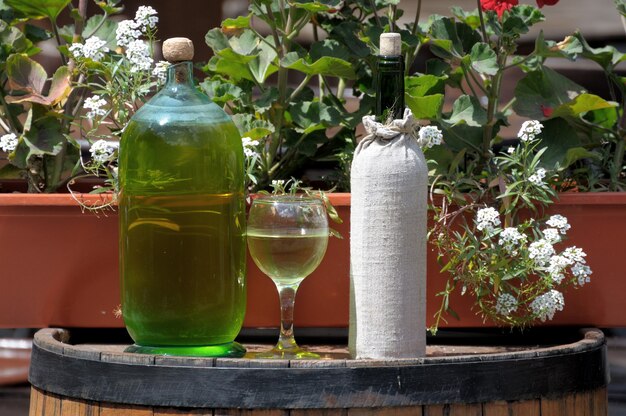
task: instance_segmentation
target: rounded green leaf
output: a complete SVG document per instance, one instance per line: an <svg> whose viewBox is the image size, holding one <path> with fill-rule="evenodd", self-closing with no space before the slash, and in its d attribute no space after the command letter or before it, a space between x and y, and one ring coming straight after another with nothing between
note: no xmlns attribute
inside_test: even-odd
<svg viewBox="0 0 626 416"><path fill-rule="evenodd" d="M6 4L25 15L26 18L35 19L48 18L52 21L55 21L61 11L71 3L71 0L5 0Z"/></svg>

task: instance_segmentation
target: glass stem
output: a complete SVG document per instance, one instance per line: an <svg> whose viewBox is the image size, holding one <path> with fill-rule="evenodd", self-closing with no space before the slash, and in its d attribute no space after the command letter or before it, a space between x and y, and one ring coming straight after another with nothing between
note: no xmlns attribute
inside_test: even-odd
<svg viewBox="0 0 626 416"><path fill-rule="evenodd" d="M276 349L282 350L295 348L297 345L294 337L293 326L293 318L295 298L299 283L291 285L276 285L279 293L281 312L281 325L280 334Z"/></svg>

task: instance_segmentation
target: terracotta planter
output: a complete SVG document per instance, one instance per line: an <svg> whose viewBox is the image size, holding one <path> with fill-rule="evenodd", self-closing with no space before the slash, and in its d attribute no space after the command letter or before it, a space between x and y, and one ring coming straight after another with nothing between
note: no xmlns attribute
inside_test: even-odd
<svg viewBox="0 0 626 416"><path fill-rule="evenodd" d="M83 213L69 194L46 195L4 194L0 196L0 252L2 256L2 289L0 293L0 327L121 327L124 323L113 315L119 301L117 249L118 239L117 216L115 212L97 216L92 213ZM594 272L591 283L580 290L570 290L565 294L566 310L558 313L550 324L609 327L626 326L626 316L623 312L622 294L626 292L626 280L622 275L623 238L626 234L626 193L582 194L561 194L561 200L551 208L551 212L566 215L572 227L568 244L584 248L588 255L587 259ZM318 269L304 281L298 293L295 319L298 326L345 327L348 322L349 277L349 194L335 194L330 197L345 222L335 228L344 236L343 240L331 239L325 259ZM279 321L278 298L272 282L248 261L248 310L244 325L248 327L276 327ZM428 301L428 318L432 317L440 300L434 296L444 287L445 279L439 276L435 253L429 251ZM470 309L469 299L457 295L452 302L462 321L449 320L448 327L472 327L485 325Z"/></svg>

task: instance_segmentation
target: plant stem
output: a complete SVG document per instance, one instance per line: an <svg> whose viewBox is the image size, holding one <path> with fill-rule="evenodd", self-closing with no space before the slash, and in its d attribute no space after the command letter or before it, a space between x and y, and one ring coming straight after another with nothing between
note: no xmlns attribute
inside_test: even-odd
<svg viewBox="0 0 626 416"><path fill-rule="evenodd" d="M371 6L373 10L373 14L375 18L377 25L382 28L382 23L379 16L378 15L376 7L375 2L374 0L369 0L370 6Z"/></svg>
<svg viewBox="0 0 626 416"><path fill-rule="evenodd" d="M488 43L488 39L485 22L484 21L484 17L480 0L477 0L478 16L479 14L480 25L484 43Z"/></svg>
<svg viewBox="0 0 626 416"><path fill-rule="evenodd" d="M74 36L73 38L74 42L78 42L81 36L84 29L87 12L87 4L88 4L86 0L79 0L78 8L78 12L80 17L79 19L75 19L75 25ZM89 35L93 35L105 21L108 15L105 13L97 28ZM86 36L85 39L89 37L89 36Z"/></svg>
<svg viewBox="0 0 626 416"><path fill-rule="evenodd" d="M310 81L313 75L307 74L303 80L298 86L292 93L289 97L289 102L294 101Z"/></svg>
<svg viewBox="0 0 626 416"><path fill-rule="evenodd" d="M493 78L490 88L490 93L488 96L487 121L484 130L481 159L485 168L490 157L490 152L493 130L496 120L495 116L497 111L499 95L503 76L503 69L506 62L506 54L502 53L498 58L498 66L499 68L496 74ZM501 51L499 42L497 50Z"/></svg>
<svg viewBox="0 0 626 416"><path fill-rule="evenodd" d="M57 46L61 46L62 42L60 35L58 31L58 26L57 28L56 21L51 21L51 25L53 33L57 42ZM66 57L62 54L60 54L61 60L63 65L67 65L67 61Z"/></svg>
<svg viewBox="0 0 626 416"><path fill-rule="evenodd" d="M622 168L625 150L625 143L626 137L620 136L616 146L615 152L613 158L613 163L611 169L611 176L610 191L617 191L619 187L619 178Z"/></svg>

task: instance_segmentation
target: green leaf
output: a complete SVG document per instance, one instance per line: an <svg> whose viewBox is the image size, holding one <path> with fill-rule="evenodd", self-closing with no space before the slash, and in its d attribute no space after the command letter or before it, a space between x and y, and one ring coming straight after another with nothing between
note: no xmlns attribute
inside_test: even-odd
<svg viewBox="0 0 626 416"><path fill-rule="evenodd" d="M357 58L364 58L372 56L368 45L356 36L359 30L357 23L352 21L345 21L333 26L330 32L330 37L336 39L349 50Z"/></svg>
<svg viewBox="0 0 626 416"><path fill-rule="evenodd" d="M206 78L200 85L203 91L215 102L222 105L230 101L239 99L243 92L241 88L233 84L227 82L223 82L219 80L213 80Z"/></svg>
<svg viewBox="0 0 626 416"><path fill-rule="evenodd" d="M97 0L95 2L101 9L102 10L109 15L113 15L121 13L124 9L123 7L117 7L116 5L120 3L120 0L97 1Z"/></svg>
<svg viewBox="0 0 626 416"><path fill-rule="evenodd" d="M259 140L274 132L274 126L270 123L264 120L257 119L251 114L243 113L241 114L236 114L232 116L233 121L238 128L242 137L249 137L254 140Z"/></svg>
<svg viewBox="0 0 626 416"><path fill-rule="evenodd" d="M7 73L10 89L28 93L41 93L45 84L47 78L47 74L44 68L37 62L22 54L12 54L7 61Z"/></svg>
<svg viewBox="0 0 626 416"><path fill-rule="evenodd" d="M562 168L566 168L572 165L576 162L580 160L587 159L602 160L601 156L582 147L575 147L567 150L565 157L562 162Z"/></svg>
<svg viewBox="0 0 626 416"><path fill-rule="evenodd" d="M499 69L496 54L487 43L476 43L472 48L470 54L471 64L473 69L480 73L490 75L495 75Z"/></svg>
<svg viewBox="0 0 626 416"><path fill-rule="evenodd" d="M31 42L35 43L47 40L53 36L51 32L37 26L30 24L26 24L24 27L24 34Z"/></svg>
<svg viewBox="0 0 626 416"><path fill-rule="evenodd" d="M581 115L591 111L617 107L619 105L614 102L609 102L596 95L584 93L577 96L571 101L561 105L554 110L552 117L573 117L577 118Z"/></svg>
<svg viewBox="0 0 626 416"><path fill-rule="evenodd" d="M233 51L238 54L243 56L256 55L258 52L257 48L261 42L261 40L257 36L252 30L244 30L241 35L230 38L229 44Z"/></svg>
<svg viewBox="0 0 626 416"><path fill-rule="evenodd" d="M564 58L572 60L576 58L578 54L582 53L583 47L579 39L573 36L568 36L562 41L558 43L551 41L546 41L542 30L536 38L534 54L544 58L553 57Z"/></svg>
<svg viewBox="0 0 626 416"><path fill-rule="evenodd" d="M309 63L301 58L292 63L287 62L286 66L284 61L283 64L286 68L296 70L311 75L320 75L336 77L347 79L355 79L356 75L350 63L344 60L332 57L325 56L312 63Z"/></svg>
<svg viewBox="0 0 626 416"><path fill-rule="evenodd" d="M614 46L607 46L600 48L592 48L587 42L580 32L576 32L574 35L578 40L582 46L583 49L582 56L599 64L604 69L608 71L612 71L613 67L626 59L626 55L620 52Z"/></svg>
<svg viewBox="0 0 626 416"><path fill-rule="evenodd" d="M258 48L257 48L259 52L256 58L248 63L249 70L259 84L263 84L269 76L278 71L277 62L277 55L272 46L265 42L261 42Z"/></svg>
<svg viewBox="0 0 626 416"><path fill-rule="evenodd" d="M27 18L34 19L49 18L53 23L64 8L71 3L71 0L4 0L6 4L21 12Z"/></svg>
<svg viewBox="0 0 626 416"><path fill-rule="evenodd" d="M406 105L417 119L423 119L436 120L440 119L445 97L443 94L437 94L428 96L420 97L413 96L408 93L405 96L405 101Z"/></svg>
<svg viewBox="0 0 626 416"><path fill-rule="evenodd" d="M33 43L16 27L10 26L4 21L0 20L0 62L5 62L11 53L28 53L33 47Z"/></svg>
<svg viewBox="0 0 626 416"><path fill-rule="evenodd" d="M243 79L254 81L254 78L247 64L233 61L214 56L208 61L207 68L211 71L223 75L235 81L239 81Z"/></svg>
<svg viewBox="0 0 626 416"><path fill-rule="evenodd" d="M107 42L106 45L110 50L115 50L117 46L116 35L116 31L118 23L108 17L101 25L102 18L105 16L99 15L93 16L87 20L82 36L86 39L92 36L96 36L102 40Z"/></svg>
<svg viewBox="0 0 626 416"><path fill-rule="evenodd" d="M452 56L460 58L468 54L475 44L481 42L481 38L479 34L468 25L460 22L456 22L452 19L448 18L441 18L434 21L431 27L430 33L432 37L432 43L434 47L432 50L434 54L443 58L448 58Z"/></svg>
<svg viewBox="0 0 626 416"><path fill-rule="evenodd" d="M293 7L300 9L306 10L312 13L327 12L334 8L319 1L313 1L303 2L295 1L291 3Z"/></svg>
<svg viewBox="0 0 626 416"><path fill-rule="evenodd" d="M581 144L575 129L563 119L559 118L548 120L541 122L544 126L541 136L541 142L537 147L546 149L541 157L541 165L550 170L554 170L557 166L566 167L565 158L566 154L570 149L579 147Z"/></svg>
<svg viewBox="0 0 626 416"><path fill-rule="evenodd" d="M314 61L326 56L338 58L343 60L348 61L351 57L350 51L343 45L339 41L332 39L326 39L322 41L315 42L311 45L310 52L310 56Z"/></svg>
<svg viewBox="0 0 626 416"><path fill-rule="evenodd" d="M236 29L249 28L250 26L251 14L245 16L239 16L236 18L228 18L221 22L221 28L228 30Z"/></svg>
<svg viewBox="0 0 626 416"><path fill-rule="evenodd" d="M228 39L219 28L214 28L209 31L205 36L205 40L208 46L215 52L217 52L223 49L229 48L230 46Z"/></svg>
<svg viewBox="0 0 626 416"><path fill-rule="evenodd" d="M541 70L528 73L524 78L519 81L515 89L515 94L516 100L513 106L514 111L518 114L532 119L543 120L551 116L550 111L565 103L569 102L584 91L582 87L551 69L543 66Z"/></svg>
<svg viewBox="0 0 626 416"><path fill-rule="evenodd" d="M335 126L339 124L341 120L340 112L333 107L319 102L297 102L289 106L289 111L295 124L300 127L296 127L296 131L306 134L310 133L316 130L321 130L331 126Z"/></svg>
<svg viewBox="0 0 626 416"><path fill-rule="evenodd" d="M451 117L446 122L453 125L460 124L467 124L468 126L477 127L483 126L487 121L487 114L485 109L481 106L479 101L474 97L466 95L461 95L454 103Z"/></svg>

